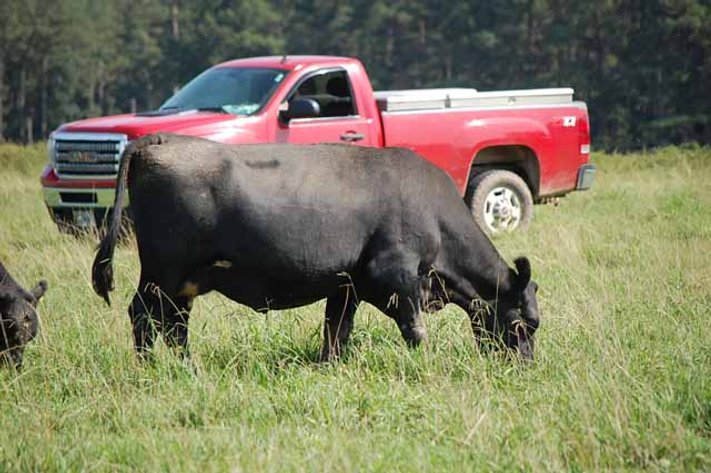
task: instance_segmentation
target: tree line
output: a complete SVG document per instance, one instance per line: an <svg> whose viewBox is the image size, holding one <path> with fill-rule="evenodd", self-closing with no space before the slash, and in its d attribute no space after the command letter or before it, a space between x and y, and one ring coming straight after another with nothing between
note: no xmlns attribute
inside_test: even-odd
<svg viewBox="0 0 711 473"><path fill-rule="evenodd" d="M578 98L588 103L595 148L628 149L686 142L711 143L711 54L711 0L591 0L583 3L558 0L367 0L0 0L0 139L23 142L44 139L58 124L79 118L157 108L171 93L205 68L228 59L258 55L287 54L320 54L357 56L365 65L376 89L452 86L466 86L484 90L538 87L573 86Z"/></svg>

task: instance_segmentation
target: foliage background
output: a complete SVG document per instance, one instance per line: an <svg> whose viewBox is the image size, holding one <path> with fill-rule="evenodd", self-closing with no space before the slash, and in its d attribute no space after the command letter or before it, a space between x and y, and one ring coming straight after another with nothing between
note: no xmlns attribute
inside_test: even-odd
<svg viewBox="0 0 711 473"><path fill-rule="evenodd" d="M435 86L472 86L481 90L531 87L574 86L578 97L589 104L595 147L609 149L628 149L692 141L711 144L711 42L711 0L593 0L581 3L556 0L446 0L103 0L0 0L0 140L36 141L63 122L84 117L156 108L179 86L204 69L223 60L253 55L280 54L331 54L356 56L364 62L377 89Z"/></svg>

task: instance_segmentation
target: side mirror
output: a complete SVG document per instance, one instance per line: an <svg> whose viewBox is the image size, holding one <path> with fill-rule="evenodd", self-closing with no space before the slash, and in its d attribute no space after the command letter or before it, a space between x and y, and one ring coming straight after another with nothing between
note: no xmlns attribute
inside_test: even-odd
<svg viewBox="0 0 711 473"><path fill-rule="evenodd" d="M285 123L293 119L318 117L320 114L320 108L319 104L316 100L308 98L296 98L286 103L288 107L284 110L281 110L279 114L280 117Z"/></svg>

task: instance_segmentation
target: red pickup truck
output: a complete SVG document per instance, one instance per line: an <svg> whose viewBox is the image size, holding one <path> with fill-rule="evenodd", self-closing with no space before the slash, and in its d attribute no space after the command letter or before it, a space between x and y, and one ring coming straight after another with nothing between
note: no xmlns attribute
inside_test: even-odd
<svg viewBox="0 0 711 473"><path fill-rule="evenodd" d="M585 103L573 100L573 89L561 88L482 92L469 88L402 90L374 92L363 65L354 58L315 56L283 56L240 59L219 64L198 75L155 111L87 119L63 125L52 133L48 142L49 162L41 175L45 204L61 229L84 228L102 224L112 203L119 158L128 142L148 133L168 132L201 137L230 144L339 142L362 146L410 148L449 174L481 226L492 233L511 230L529 224L533 204L592 186L596 167L588 163L590 150L589 120Z"/></svg>

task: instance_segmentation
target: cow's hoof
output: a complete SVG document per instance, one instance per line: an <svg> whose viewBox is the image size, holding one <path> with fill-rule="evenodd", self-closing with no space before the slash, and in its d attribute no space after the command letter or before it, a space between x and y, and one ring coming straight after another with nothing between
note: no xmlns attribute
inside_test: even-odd
<svg viewBox="0 0 711 473"><path fill-rule="evenodd" d="M339 359L339 355L333 351L322 350L322 351L319 356L317 361L322 364L336 361Z"/></svg>

